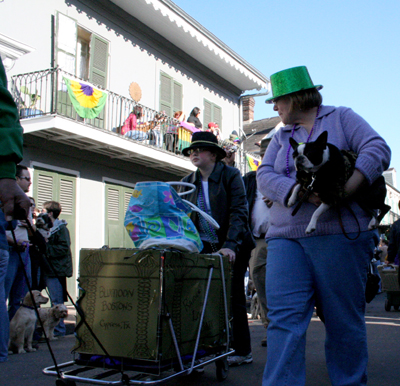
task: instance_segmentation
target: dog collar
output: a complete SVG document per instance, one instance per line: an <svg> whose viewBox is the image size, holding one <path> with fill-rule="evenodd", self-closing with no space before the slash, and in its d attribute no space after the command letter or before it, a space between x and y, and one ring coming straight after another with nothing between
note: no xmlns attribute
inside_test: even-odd
<svg viewBox="0 0 400 386"><path fill-rule="evenodd" d="M29 306L22 304L21 305L22 307L27 308L32 310L36 309L35 308L35 307ZM37 308L40 308L40 306L36 307Z"/></svg>

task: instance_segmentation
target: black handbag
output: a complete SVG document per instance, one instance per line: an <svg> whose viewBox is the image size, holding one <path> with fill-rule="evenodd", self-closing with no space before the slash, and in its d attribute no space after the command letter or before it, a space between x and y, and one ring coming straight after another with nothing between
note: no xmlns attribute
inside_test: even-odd
<svg viewBox="0 0 400 386"><path fill-rule="evenodd" d="M381 280L379 276L373 272L372 262L369 265L369 270L367 274L367 281L366 285L365 294L366 302L369 303L373 300L379 291L379 286L380 280Z"/></svg>

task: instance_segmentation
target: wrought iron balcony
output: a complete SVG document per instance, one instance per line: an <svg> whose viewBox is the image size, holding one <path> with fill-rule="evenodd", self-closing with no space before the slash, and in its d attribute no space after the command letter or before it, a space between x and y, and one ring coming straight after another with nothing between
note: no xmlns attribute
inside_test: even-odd
<svg viewBox="0 0 400 386"><path fill-rule="evenodd" d="M21 120L38 118L48 115L55 115L103 130L113 132L131 140L140 142L147 146L151 146L163 151L172 152L179 155L184 147L189 146L192 132L186 125L182 126L178 120L168 116L163 112L157 111L137 103L131 99L124 97L109 90L103 90L98 86L94 86L107 94L106 104L96 118L82 118L76 111L69 95L65 78L80 80L57 67L45 70L16 75L11 78L11 91L20 113ZM236 164L243 174L250 170L245 152L237 145L236 154ZM140 110L140 116L134 125L135 129L124 133L127 128L132 130L132 114ZM220 145L228 146L232 144L221 140Z"/></svg>

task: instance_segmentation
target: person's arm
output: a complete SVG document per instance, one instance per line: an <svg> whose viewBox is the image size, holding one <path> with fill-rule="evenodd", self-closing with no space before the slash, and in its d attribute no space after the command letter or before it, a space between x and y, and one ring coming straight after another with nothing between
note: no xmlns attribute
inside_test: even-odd
<svg viewBox="0 0 400 386"><path fill-rule="evenodd" d="M287 206L287 202L290 195L291 191L296 184L296 180L293 178L289 178L284 174L277 173L275 170L275 163L278 156L278 152L282 151L279 139L280 132L278 131L274 136L269 144L260 166L257 171L257 185L259 190L269 201L281 203L283 206ZM281 165L282 169L286 168L286 165ZM285 154L288 152L284 149Z"/></svg>
<svg viewBox="0 0 400 386"><path fill-rule="evenodd" d="M355 166L357 171L356 174L360 173L364 177L365 181L369 185L373 183L389 166L391 158L391 152L390 148L382 137L360 116L350 109L346 108L341 111L340 120L345 138L350 150L354 152L358 155ZM346 190L349 189L349 193L353 193L363 182L361 176L353 174L346 186Z"/></svg>
<svg viewBox="0 0 400 386"><path fill-rule="evenodd" d="M19 112L11 95L7 88L7 80L4 67L0 59L0 199L2 207L6 220L10 222L13 218L24 219L27 217L30 205L29 199L15 181L16 166L22 159L23 150L22 146L23 142L23 130L19 121Z"/></svg>

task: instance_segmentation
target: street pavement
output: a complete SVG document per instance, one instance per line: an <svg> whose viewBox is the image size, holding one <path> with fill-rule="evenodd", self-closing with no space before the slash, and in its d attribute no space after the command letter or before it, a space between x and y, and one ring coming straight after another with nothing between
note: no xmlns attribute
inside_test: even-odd
<svg viewBox="0 0 400 386"><path fill-rule="evenodd" d="M367 307L366 317L369 349L368 386L400 386L400 312L396 311L386 312L384 308L385 294L379 294ZM53 361L47 346L44 342L36 352L10 356L8 361L0 364L0 386L48 386L56 384L56 376L50 376L42 374L42 369L53 365ZM249 320L252 342L253 356L254 360L252 364L248 364L229 369L228 377L222 384L236 386L260 385L268 349L260 346L260 341L265 335L265 330L259 320ZM307 377L306 386L329 386L330 384L325 363L324 348L324 327L317 317L313 317L308 331L306 355L307 367ZM216 378L215 363L206 366L203 374L198 373L182 376L170 381L169 385L191 386L214 385L221 384ZM73 356L70 352L75 342L74 336L70 334L64 338L51 342L51 346L58 364L73 360ZM71 310L67 326L69 332L72 333L74 324L74 312ZM79 381L76 385L84 385Z"/></svg>

